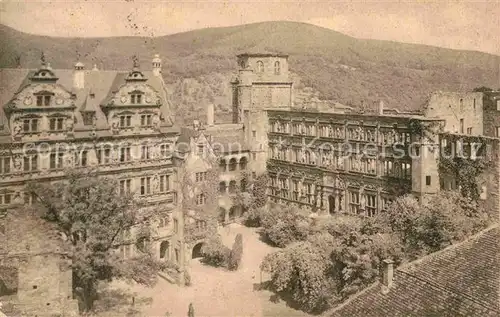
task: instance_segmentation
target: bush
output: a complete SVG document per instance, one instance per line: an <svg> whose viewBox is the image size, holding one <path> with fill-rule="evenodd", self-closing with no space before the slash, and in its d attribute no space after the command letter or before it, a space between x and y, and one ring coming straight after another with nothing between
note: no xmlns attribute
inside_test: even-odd
<svg viewBox="0 0 500 317"><path fill-rule="evenodd" d="M192 285L191 281L191 277L188 271L186 270L184 273L184 285L186 286L190 286Z"/></svg>
<svg viewBox="0 0 500 317"><path fill-rule="evenodd" d="M261 227L262 225L262 218L265 212L266 212L265 208L252 208L246 213L245 214L244 222L245 226L250 227Z"/></svg>
<svg viewBox="0 0 500 317"><path fill-rule="evenodd" d="M307 239L310 229L311 221L307 214L300 209L293 207L287 207L273 204L269 206L268 211L262 213L261 223L263 228L262 233L266 239L274 245L280 247L284 247L291 243L299 241L304 241Z"/></svg>
<svg viewBox="0 0 500 317"><path fill-rule="evenodd" d="M238 269L241 263L243 252L243 241L242 236L243 235L239 234L235 237L235 243L234 241L233 247L231 251L229 260L228 265L228 269L233 271Z"/></svg>
<svg viewBox="0 0 500 317"><path fill-rule="evenodd" d="M204 244L201 250L203 254L202 262L209 265L217 267L227 267L228 261L230 257L231 250L223 244L219 236L215 236L210 239L206 244Z"/></svg>

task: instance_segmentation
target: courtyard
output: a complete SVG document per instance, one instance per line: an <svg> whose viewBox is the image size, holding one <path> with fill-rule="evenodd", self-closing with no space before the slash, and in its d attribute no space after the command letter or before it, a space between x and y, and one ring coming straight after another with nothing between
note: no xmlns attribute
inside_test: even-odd
<svg viewBox="0 0 500 317"><path fill-rule="evenodd" d="M235 272L227 271L221 268L215 268L200 263L199 259L192 259L190 265L190 272L192 285L188 287L181 287L172 284L162 279L152 288L116 282L112 284L112 290L117 294L124 294L119 292L126 292L126 295L121 295L124 305L116 305L113 309L99 314L99 316L115 316L131 310L132 297L134 297L134 309L138 316L165 316L180 317L187 316L189 303L193 303L196 316L206 317L211 316L217 317L228 316L234 317L271 316L301 317L310 315L287 306L285 302L271 300L274 294L270 291L258 289L260 282L268 279L267 275L260 273L259 266L264 256L276 249L260 241L257 229L245 227L234 223L228 227L221 229L220 233L224 243L228 246L232 246L235 236L240 232L243 236L244 252L241 267Z"/></svg>

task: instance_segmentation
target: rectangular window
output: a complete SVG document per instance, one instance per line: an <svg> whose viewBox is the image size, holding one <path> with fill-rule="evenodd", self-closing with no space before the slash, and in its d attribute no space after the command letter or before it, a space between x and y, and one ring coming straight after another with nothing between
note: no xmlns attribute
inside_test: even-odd
<svg viewBox="0 0 500 317"><path fill-rule="evenodd" d="M178 233L179 232L179 228L178 219L174 218L173 221L173 225L174 233Z"/></svg>
<svg viewBox="0 0 500 317"><path fill-rule="evenodd" d="M61 131L63 130L63 126L64 120L63 118L50 118L49 121L49 130L52 131Z"/></svg>
<svg viewBox="0 0 500 317"><path fill-rule="evenodd" d="M366 199L366 215L370 217L372 217L376 215L377 211L377 197L374 195L367 194L365 195Z"/></svg>
<svg viewBox="0 0 500 317"><path fill-rule="evenodd" d="M122 115L118 118L120 119L119 124L119 126L123 128L132 126L131 125L131 115Z"/></svg>
<svg viewBox="0 0 500 317"><path fill-rule="evenodd" d="M204 153L204 145L202 144L198 144L197 147L197 154L200 155Z"/></svg>
<svg viewBox="0 0 500 317"><path fill-rule="evenodd" d="M409 163L402 163L401 166L401 170L402 178L407 179L411 179L411 164Z"/></svg>
<svg viewBox="0 0 500 317"><path fill-rule="evenodd" d="M5 194L0 194L0 205L9 205L11 202L11 194L9 193L3 193Z"/></svg>
<svg viewBox="0 0 500 317"><path fill-rule="evenodd" d="M51 153L50 156L50 169L61 169L65 166L63 166L64 158L64 154L59 152L55 153Z"/></svg>
<svg viewBox="0 0 500 317"><path fill-rule="evenodd" d="M142 102L142 95L140 94L132 94L131 97L131 104L141 104Z"/></svg>
<svg viewBox="0 0 500 317"><path fill-rule="evenodd" d="M126 147L124 148L120 148L120 162L127 162L131 160L131 149L130 147Z"/></svg>
<svg viewBox="0 0 500 317"><path fill-rule="evenodd" d="M253 130L252 133L252 137L255 138L256 136L256 130Z"/></svg>
<svg viewBox="0 0 500 317"><path fill-rule="evenodd" d="M144 177L140 179L140 195L147 195L151 193L151 177Z"/></svg>
<svg viewBox="0 0 500 317"><path fill-rule="evenodd" d="M99 165L104 164L109 164L111 161L111 149L109 148L102 148L96 150L96 154L98 162Z"/></svg>
<svg viewBox="0 0 500 317"><path fill-rule="evenodd" d="M28 155L23 157L23 171L27 172L32 171L37 171L38 169L38 164L37 166L38 160L38 159L37 155Z"/></svg>
<svg viewBox="0 0 500 317"><path fill-rule="evenodd" d="M429 186L431 185L431 176L426 176L426 185Z"/></svg>
<svg viewBox="0 0 500 317"><path fill-rule="evenodd" d="M349 209L350 213L354 214L358 214L359 210L359 193L357 192L349 191Z"/></svg>
<svg viewBox="0 0 500 317"><path fill-rule="evenodd" d="M151 126L152 124L152 115L150 114L144 114L142 115L141 116L141 126Z"/></svg>
<svg viewBox="0 0 500 317"><path fill-rule="evenodd" d="M176 263L180 263L180 251L177 247L175 250L175 259Z"/></svg>
<svg viewBox="0 0 500 317"><path fill-rule="evenodd" d="M472 128L470 127L468 128L467 129L467 134L471 135L472 133Z"/></svg>
<svg viewBox="0 0 500 317"><path fill-rule="evenodd" d="M120 194L129 194L131 191L131 179L123 179L125 180L120 180L120 188L119 190Z"/></svg>
<svg viewBox="0 0 500 317"><path fill-rule="evenodd" d="M160 175L159 178L159 191L163 193L169 191L170 186L169 185L170 179L169 175Z"/></svg>
<svg viewBox="0 0 500 317"><path fill-rule="evenodd" d="M11 158L9 157L0 157L0 174L9 174L11 171Z"/></svg>
<svg viewBox="0 0 500 317"><path fill-rule="evenodd" d="M25 205L31 205L36 202L36 195L33 193L24 192L23 195L23 200Z"/></svg>
<svg viewBox="0 0 500 317"><path fill-rule="evenodd" d="M196 180L196 182L202 182L207 180L207 172L200 172L195 174Z"/></svg>
<svg viewBox="0 0 500 317"><path fill-rule="evenodd" d="M196 204L199 205L204 205L206 202L206 198L204 194L203 193L196 196Z"/></svg>
<svg viewBox="0 0 500 317"><path fill-rule="evenodd" d="M24 119L23 122L23 132L25 133L38 132L38 119L34 119Z"/></svg>
<svg viewBox="0 0 500 317"><path fill-rule="evenodd" d="M150 152L150 146L146 145L142 145L141 148L141 160L147 160L151 159Z"/></svg>
<svg viewBox="0 0 500 317"><path fill-rule="evenodd" d="M76 166L80 166L84 167L87 166L87 160L88 154L86 150L79 152L78 151L74 153L75 159L74 157L75 165Z"/></svg>
<svg viewBox="0 0 500 317"><path fill-rule="evenodd" d="M463 135L464 131L464 119L460 119L460 133L462 133Z"/></svg>
<svg viewBox="0 0 500 317"><path fill-rule="evenodd" d="M160 147L160 153L161 157L167 157L169 156L171 151L171 147L170 144L161 144Z"/></svg>
<svg viewBox="0 0 500 317"><path fill-rule="evenodd" d="M500 126L499 126L497 127L496 128L496 135L494 136L499 137L500 137Z"/></svg>

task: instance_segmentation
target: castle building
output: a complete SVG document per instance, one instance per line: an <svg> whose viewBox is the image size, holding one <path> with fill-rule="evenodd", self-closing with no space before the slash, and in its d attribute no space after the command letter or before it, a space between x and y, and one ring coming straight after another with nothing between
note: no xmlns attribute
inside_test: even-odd
<svg viewBox="0 0 500 317"><path fill-rule="evenodd" d="M153 246L159 256L161 243L166 240L172 246L165 257L180 261L181 239L174 232L175 219L181 217L177 204L177 171L173 149L180 132L173 124L165 85L161 76L161 60L156 55L152 62L152 71L141 71L136 60L130 71L86 70L81 62L76 63L73 70L53 69L43 60L40 68L35 70L21 69L0 69L1 88L0 100L0 209L4 210L20 204L31 204L33 198L23 192L27 181L52 182L64 179L66 168L94 168L100 175L119 178L119 192L134 192L143 204L142 208L161 208L152 224L158 229ZM133 238L119 248L123 257L131 257L136 250Z"/></svg>

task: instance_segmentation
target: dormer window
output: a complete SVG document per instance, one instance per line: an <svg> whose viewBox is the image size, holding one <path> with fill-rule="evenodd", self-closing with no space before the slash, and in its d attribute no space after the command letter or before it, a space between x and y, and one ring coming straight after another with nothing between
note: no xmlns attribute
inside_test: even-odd
<svg viewBox="0 0 500 317"><path fill-rule="evenodd" d="M36 94L35 93L37 107L38 106L49 106L51 105L51 101L53 94L54 93L46 92L41 92Z"/></svg>
<svg viewBox="0 0 500 317"><path fill-rule="evenodd" d="M131 104L141 104L142 102L142 95L140 94L131 94Z"/></svg>
<svg viewBox="0 0 500 317"><path fill-rule="evenodd" d="M264 65L262 61L257 61L257 72L260 73L264 72Z"/></svg>
<svg viewBox="0 0 500 317"><path fill-rule="evenodd" d="M280 62L278 61L276 61L274 65L274 73L277 75L281 74L280 73Z"/></svg>

